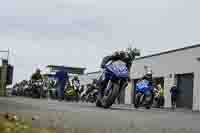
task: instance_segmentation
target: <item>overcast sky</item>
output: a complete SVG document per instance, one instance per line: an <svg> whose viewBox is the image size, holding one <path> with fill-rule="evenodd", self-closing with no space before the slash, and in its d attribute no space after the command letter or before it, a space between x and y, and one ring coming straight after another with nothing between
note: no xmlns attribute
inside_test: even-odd
<svg viewBox="0 0 200 133"><path fill-rule="evenodd" d="M199 32L200 30L200 20L199 16L200 10L199 6L200 2L199 0L31 0L1 0L0 9L0 49L5 49L10 48L11 52L11 63L13 63L15 67L15 72L14 79L15 81L29 77L36 67L43 67L48 64L61 64L71 66L76 66L87 67L89 71L94 71L99 69L99 63L103 56L111 53L115 49L128 48L130 40L134 40L132 44L133 46L141 49L143 55L145 55L176 48L192 45L191 43L195 43L200 42Z"/></svg>

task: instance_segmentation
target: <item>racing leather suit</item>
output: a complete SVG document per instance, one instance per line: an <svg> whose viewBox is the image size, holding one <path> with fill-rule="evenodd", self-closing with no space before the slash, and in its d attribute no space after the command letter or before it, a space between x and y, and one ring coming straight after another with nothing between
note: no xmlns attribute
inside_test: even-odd
<svg viewBox="0 0 200 133"><path fill-rule="evenodd" d="M101 68L104 68L106 64L110 61L115 61L120 60L126 63L126 65L129 71L130 71L131 66L132 64L132 60L133 62L134 58L130 58L132 57L128 54L126 54L125 52L121 54L115 54L108 56L104 57L101 63ZM102 95L103 95L104 89L105 88L107 84L106 81L102 80L102 76L101 76L98 81L97 85L100 90ZM129 79L130 81L130 76Z"/></svg>

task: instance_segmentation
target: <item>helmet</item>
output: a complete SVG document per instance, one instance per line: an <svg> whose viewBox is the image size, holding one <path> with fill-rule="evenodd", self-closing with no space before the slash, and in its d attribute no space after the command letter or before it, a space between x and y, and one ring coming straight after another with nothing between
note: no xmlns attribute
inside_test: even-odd
<svg viewBox="0 0 200 133"><path fill-rule="evenodd" d="M114 54L114 56L119 56L120 54L120 52L119 51L115 51Z"/></svg>
<svg viewBox="0 0 200 133"><path fill-rule="evenodd" d="M76 76L75 75L74 80L78 80L78 76Z"/></svg>
<svg viewBox="0 0 200 133"><path fill-rule="evenodd" d="M124 58L125 56L126 58L126 53L124 51L120 51L119 53L120 57Z"/></svg>
<svg viewBox="0 0 200 133"><path fill-rule="evenodd" d="M93 84L95 84L99 81L97 79L93 79Z"/></svg>
<svg viewBox="0 0 200 133"><path fill-rule="evenodd" d="M37 70L36 68L36 72L39 73L42 71L38 68Z"/></svg>

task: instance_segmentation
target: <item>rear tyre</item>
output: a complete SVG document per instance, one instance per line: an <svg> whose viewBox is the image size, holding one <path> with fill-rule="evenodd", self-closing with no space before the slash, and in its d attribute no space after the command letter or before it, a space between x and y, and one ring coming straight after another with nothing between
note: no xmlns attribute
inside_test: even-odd
<svg viewBox="0 0 200 133"><path fill-rule="evenodd" d="M137 110L138 107L139 109L140 103L141 94L136 94L136 97L134 106Z"/></svg>
<svg viewBox="0 0 200 133"><path fill-rule="evenodd" d="M153 94L151 94L151 98L150 101L147 102L145 106L146 109L150 109L152 107L153 101ZM145 100L146 100L146 99L145 98Z"/></svg>
<svg viewBox="0 0 200 133"><path fill-rule="evenodd" d="M99 100L97 100L96 103L96 107L102 107L101 101Z"/></svg>
<svg viewBox="0 0 200 133"><path fill-rule="evenodd" d="M144 107L149 110L150 108L151 110L151 106L149 104L148 106Z"/></svg>

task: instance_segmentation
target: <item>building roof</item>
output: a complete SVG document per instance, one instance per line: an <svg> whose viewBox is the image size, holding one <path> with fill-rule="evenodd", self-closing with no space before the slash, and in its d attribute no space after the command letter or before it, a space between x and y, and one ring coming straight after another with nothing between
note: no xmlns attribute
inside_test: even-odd
<svg viewBox="0 0 200 133"><path fill-rule="evenodd" d="M149 55L136 58L136 60L138 60L151 57L163 55L171 53L185 50L195 48L200 47L200 44L196 44L196 45L189 46L177 49L175 49L171 50L158 53Z"/></svg>
<svg viewBox="0 0 200 133"><path fill-rule="evenodd" d="M101 72L102 71L97 71L93 72L89 72L85 74L87 75L92 74L97 74Z"/></svg>
<svg viewBox="0 0 200 133"><path fill-rule="evenodd" d="M58 70L63 69L67 71L68 73L77 74L83 74L86 69L87 68L79 67L72 67L66 66L60 65L62 66L54 65L49 65L46 67L53 69L54 70Z"/></svg>

